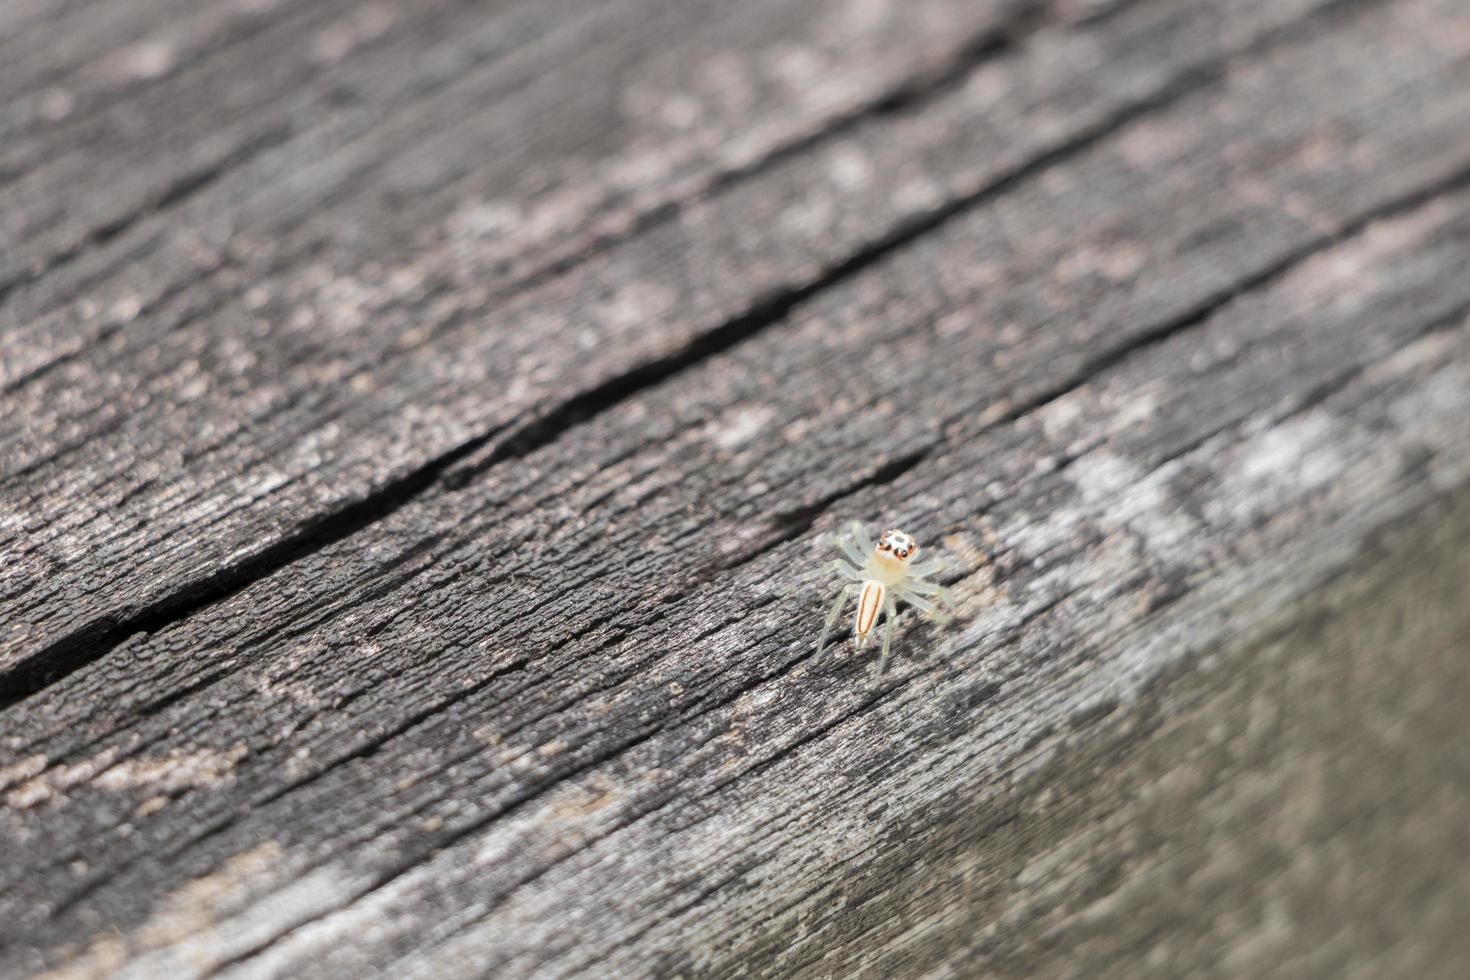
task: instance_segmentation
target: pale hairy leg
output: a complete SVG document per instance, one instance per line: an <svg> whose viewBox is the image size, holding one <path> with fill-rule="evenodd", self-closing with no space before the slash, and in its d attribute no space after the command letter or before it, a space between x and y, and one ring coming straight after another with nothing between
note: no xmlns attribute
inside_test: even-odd
<svg viewBox="0 0 1470 980"><path fill-rule="evenodd" d="M866 552L862 551L861 543L845 537L837 537L835 541L838 548L853 564L860 568L866 563L868 555L871 554L872 548L868 548Z"/></svg>
<svg viewBox="0 0 1470 980"><path fill-rule="evenodd" d="M933 602L914 594L911 590L907 590L901 598L937 622L945 623L953 619L950 614L942 610Z"/></svg>
<svg viewBox="0 0 1470 980"><path fill-rule="evenodd" d="M885 603L884 612L886 618L883 633L883 639L877 672L880 677L887 672L891 648L895 630L897 610L893 599L889 598Z"/></svg>
<svg viewBox="0 0 1470 980"><path fill-rule="evenodd" d="M853 582L861 581L861 574L858 568L846 561L837 559L802 574L797 580L803 583L811 582L834 574Z"/></svg>
<svg viewBox="0 0 1470 980"><path fill-rule="evenodd" d="M842 588L828 614L820 637L816 656L820 657L826 649L828 640L833 627L847 601L848 597L858 588L852 584Z"/></svg>

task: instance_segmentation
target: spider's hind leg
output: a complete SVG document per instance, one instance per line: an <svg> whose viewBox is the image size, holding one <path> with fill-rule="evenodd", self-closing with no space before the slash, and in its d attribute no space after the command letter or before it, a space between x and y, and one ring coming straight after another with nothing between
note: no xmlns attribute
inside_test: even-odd
<svg viewBox="0 0 1470 980"><path fill-rule="evenodd" d="M890 597L885 604L884 611L886 618L883 633L883 639L877 672L880 677L887 672L890 659L890 652L895 630L897 611L895 602Z"/></svg>
<svg viewBox="0 0 1470 980"><path fill-rule="evenodd" d="M843 608L848 598L856 589L856 585L847 585L841 589L826 618L817 648L816 656L820 657L825 650L833 627Z"/></svg>
<svg viewBox="0 0 1470 980"><path fill-rule="evenodd" d="M857 582L861 580L861 572L850 563L839 558L804 573L797 577L797 581L804 584L819 580L830 575L837 575L852 582Z"/></svg>
<svg viewBox="0 0 1470 980"><path fill-rule="evenodd" d="M939 603L922 597L911 590L906 590L902 597L907 602L935 621L942 624L949 622L953 617L950 613L940 607ZM946 602L947 598L941 599L939 594L935 596L942 602ZM941 590L941 594L946 597L948 593Z"/></svg>
<svg viewBox="0 0 1470 980"><path fill-rule="evenodd" d="M937 556L913 566L909 573L912 578L919 579L929 578L939 573L946 567L946 563L942 557Z"/></svg>

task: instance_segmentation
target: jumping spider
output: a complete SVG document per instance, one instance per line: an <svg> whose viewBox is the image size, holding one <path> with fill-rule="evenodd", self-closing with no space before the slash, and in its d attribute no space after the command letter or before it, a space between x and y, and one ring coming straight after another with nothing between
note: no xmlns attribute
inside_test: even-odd
<svg viewBox="0 0 1470 980"><path fill-rule="evenodd" d="M954 604L947 590L927 579L942 569L943 561L935 558L921 564L913 562L919 550L914 538L902 531L894 529L884 531L875 545L859 523L852 522L847 537L836 536L833 542L845 557L834 560L805 577L810 580L827 575L839 577L844 583L825 621L818 645L817 656L825 651L831 631L850 596L857 594L855 633L858 649L862 648L876 625L880 611L887 615L878 669L880 675L887 670L897 611L897 600L902 600L940 624L951 621Z"/></svg>

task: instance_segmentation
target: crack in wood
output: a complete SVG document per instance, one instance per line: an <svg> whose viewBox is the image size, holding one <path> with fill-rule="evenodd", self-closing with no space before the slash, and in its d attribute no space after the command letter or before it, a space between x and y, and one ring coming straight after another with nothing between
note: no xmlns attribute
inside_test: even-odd
<svg viewBox="0 0 1470 980"><path fill-rule="evenodd" d="M843 724L871 710L893 694L906 688L917 675L895 677L891 676L887 683L871 687L867 695L837 718L807 732L774 754L714 784L696 799L710 799L737 781L766 770L805 747L818 741ZM514 895L585 850L636 824L665 810L677 797L671 796L631 814L626 819L602 833L585 839L577 847L516 881L485 911L486 915L505 905ZM727 707L759 688L788 675L797 667L812 660L815 653L810 650L782 663L776 670L756 676L727 695L716 699L700 699L675 721L678 726L686 726L701 717ZM998 643L997 650L1018 642L1026 626L1050 612L1073 593L1067 592L1026 613ZM993 698L1004 686L1004 682L991 679L981 684L969 694L971 706L977 706ZM474 926L471 921L456 929L451 936ZM420 864L432 857L431 851L423 857Z"/></svg>
<svg viewBox="0 0 1470 980"><path fill-rule="evenodd" d="M1337 0L1241 52L1232 52L1185 71L1179 82L1126 107L1086 131L1023 164L975 192L908 221L806 285L771 296L742 315L690 341L679 351L638 367L565 402L504 439L484 460L456 469L456 465L492 443L501 430L493 430L457 446L360 501L312 521L267 549L162 598L137 615L118 621L103 617L50 644L0 678L0 712L78 669L100 659L133 636L165 628L275 572L388 516L438 483L458 489L495 466L522 457L555 441L571 428L692 367L762 333L782 321L798 305L856 275L887 255L973 208L1094 145L1119 128L1169 106L1218 80L1229 63L1252 50L1270 48L1294 39L1303 26L1323 18L1325 14L1364 6L1377 0ZM1200 323L1237 296L1274 281L1299 262L1377 220L1461 186L1470 178L1470 171L1460 171L1446 180L1415 190L1291 254L1265 270L1217 293L1186 314L1158 326L1121 348L1096 359L1064 385L1057 386L1012 409L996 423L1013 421L1050 403L1126 357Z"/></svg>
<svg viewBox="0 0 1470 980"><path fill-rule="evenodd" d="M1091 379L1144 351L1205 324L1214 316L1241 297L1269 287L1312 258L1364 232L1374 224L1420 207L1438 197L1451 194L1470 186L1470 168L1463 168L1406 192L1354 217L1329 233L1318 236L1263 268L1207 296L1192 308L1141 333L1127 343L1090 359L1075 374L1012 407L986 429L1008 424L1035 413L1076 391ZM963 419L964 414L955 414L945 420L945 428Z"/></svg>
<svg viewBox="0 0 1470 980"><path fill-rule="evenodd" d="M103 617L45 646L37 654L0 678L0 710L4 710L69 674L97 660L136 635L158 631L224 599L251 584L384 518L429 488L450 466L489 443L500 430L493 430L455 448L354 503L310 521L257 554L223 567L183 589L163 597L136 615L120 621Z"/></svg>
<svg viewBox="0 0 1470 980"><path fill-rule="evenodd" d="M161 630L314 552L384 518L436 484L459 488L496 465L520 458L557 440L567 431L687 369L755 337L778 324L798 305L858 274L904 246L1097 144L1116 130L1162 110L1219 81L1234 60L1298 40L1311 25L1382 0L1334 0L1272 34L1184 70L1174 82L1119 109L1096 124L1005 173L974 192L911 216L808 283L768 296L740 315L698 336L673 353L638 366L556 406L503 439L484 459L456 469L456 465L491 444L503 429L477 435L349 505L310 520L271 546L157 599L133 615L98 618L49 643L0 677L0 712L75 671L101 658L136 634ZM1208 316L1208 308L1163 325L1115 355L1098 359L1095 369L1106 368L1132 351L1192 325L1192 316ZM200 181L184 181L165 199L176 202L224 173L223 165ZM1002 421L1012 420L1028 410L1028 402ZM1004 41L977 42L981 51ZM1042 397L1041 405L1069 389Z"/></svg>
<svg viewBox="0 0 1470 980"><path fill-rule="evenodd" d="M906 686L911 677L906 677L879 689L842 715L808 732L770 757L737 774L714 784L704 796L712 796L738 780L771 767L798 751L809 743L817 741L832 730L873 707L890 693ZM565 855L518 883L497 902L497 907L507 901L513 891L533 882L580 851L644 818L657 813L665 807L669 801L640 811L602 835L585 840L580 848ZM733 695L718 699L705 710L697 710L686 713L678 720L678 724L685 724L697 717L726 707L741 696L786 673L807 658L797 658L771 674L764 674L738 689ZM1371 223L1404 210L1413 209L1436 195L1422 190L1404 196L1396 208L1386 206L1382 215L1354 223L1353 230L1331 238L1329 247L1366 229ZM1075 590L1051 598L1029 611L1023 619L1014 624L1001 641L1002 646L1018 641L1026 625L1048 614L1073 595ZM1458 324L1470 306L1459 306L1424 324L1394 349L1400 350L1418 339ZM1313 389L1315 397L1293 408L1285 417L1306 411L1346 385L1370 367L1371 363L1348 372L1326 384ZM1069 730L1075 730L1111 714L1118 707L1115 699L1086 707L1069 717ZM972 701L978 704L991 698L1003 687L1003 683L990 680L972 691ZM1447 181L1451 188L1458 187L1467 175L1457 175ZM1171 456L1153 468L1156 470L1173 460ZM1183 591L1169 597L1169 603L1183 596ZM698 705L708 704L701 700ZM1278 277L1272 275L1271 282ZM1209 317L1202 317L1201 322Z"/></svg>
<svg viewBox="0 0 1470 980"><path fill-rule="evenodd" d="M809 504L774 514L765 522L770 532L759 537L755 544L716 566L719 572L728 573L758 559L780 545L798 539L807 533L819 518L839 502L864 490L892 484L926 460L942 443L936 442L900 456L881 466L864 478L842 487Z"/></svg>

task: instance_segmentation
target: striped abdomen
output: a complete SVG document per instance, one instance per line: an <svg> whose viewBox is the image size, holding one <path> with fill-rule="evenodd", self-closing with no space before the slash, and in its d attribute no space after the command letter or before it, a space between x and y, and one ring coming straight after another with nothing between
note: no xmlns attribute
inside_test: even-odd
<svg viewBox="0 0 1470 980"><path fill-rule="evenodd" d="M885 586L878 581L869 580L864 583L858 603L855 631L860 640L865 639L876 623L878 614L882 607L885 594Z"/></svg>

